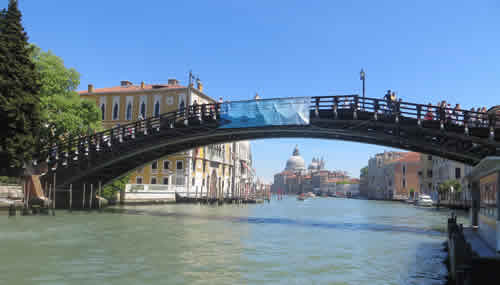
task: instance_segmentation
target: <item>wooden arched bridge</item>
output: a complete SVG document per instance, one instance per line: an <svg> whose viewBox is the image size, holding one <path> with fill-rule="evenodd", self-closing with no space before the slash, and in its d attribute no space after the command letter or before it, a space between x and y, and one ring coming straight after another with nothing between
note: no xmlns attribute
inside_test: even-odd
<svg viewBox="0 0 500 285"><path fill-rule="evenodd" d="M111 129L85 137L62 141L56 145L49 146L42 151L37 159L39 165L47 161L48 171L44 179L50 183L55 182L57 189L68 189L71 184L74 193L81 191L84 184L103 185L118 177L160 157L211 144L242 140L297 137L342 140L392 147L434 155L472 165L476 164L487 156L500 155L500 130L496 114L481 113L405 102L361 97L356 95L313 97L258 100L196 105ZM232 120L235 106L239 107L238 125ZM73 194L81 198L74 201L73 206L78 207L82 203L81 194ZM305 111L297 109L294 102L298 102ZM299 119L287 122L287 118Z"/></svg>

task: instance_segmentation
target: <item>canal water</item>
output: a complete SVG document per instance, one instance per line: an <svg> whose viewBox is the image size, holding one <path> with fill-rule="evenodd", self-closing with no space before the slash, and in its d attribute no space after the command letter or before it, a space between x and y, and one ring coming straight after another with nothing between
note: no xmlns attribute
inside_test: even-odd
<svg viewBox="0 0 500 285"><path fill-rule="evenodd" d="M240 206L227 205L218 207L193 205L129 206L99 213L57 211L55 216L7 217L6 212L0 212L0 284L238 284L445 284L447 272L443 262L446 255L442 250L445 239L446 221L449 211L421 208L401 203L334 198L318 198L301 201L290 197L264 204Z"/></svg>

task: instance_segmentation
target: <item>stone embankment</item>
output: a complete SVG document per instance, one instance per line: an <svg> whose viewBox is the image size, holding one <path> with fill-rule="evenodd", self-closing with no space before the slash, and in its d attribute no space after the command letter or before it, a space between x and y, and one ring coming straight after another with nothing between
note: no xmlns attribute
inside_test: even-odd
<svg viewBox="0 0 500 285"><path fill-rule="evenodd" d="M497 284L500 279L500 255L487 245L479 236L476 230L472 228L467 228L462 225L457 224L456 216L452 216L448 221L448 240L447 244L448 256L447 264L449 272L449 280L448 284L461 285L469 285L482 284L486 285L493 284Z"/></svg>
<svg viewBox="0 0 500 285"><path fill-rule="evenodd" d="M12 205L19 207L23 206L23 193L22 186L18 185L11 185L7 184L9 185L0 185L0 209L7 209Z"/></svg>

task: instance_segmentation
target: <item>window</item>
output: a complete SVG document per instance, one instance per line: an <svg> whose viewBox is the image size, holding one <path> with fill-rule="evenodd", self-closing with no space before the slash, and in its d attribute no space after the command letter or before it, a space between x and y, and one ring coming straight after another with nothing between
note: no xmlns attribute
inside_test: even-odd
<svg viewBox="0 0 500 285"><path fill-rule="evenodd" d="M151 164L151 168L154 170L158 169L158 163L159 162L155 161Z"/></svg>
<svg viewBox="0 0 500 285"><path fill-rule="evenodd" d="M132 118L132 104L129 102L127 106L126 113L126 120L131 120Z"/></svg>
<svg viewBox="0 0 500 285"><path fill-rule="evenodd" d="M118 103L115 103L113 107L113 120L118 120L118 110L119 112L118 107L119 109Z"/></svg>
<svg viewBox="0 0 500 285"><path fill-rule="evenodd" d="M105 104L101 104L101 108L102 120L105 120Z"/></svg>
<svg viewBox="0 0 500 285"><path fill-rule="evenodd" d="M192 170L195 171L196 167L196 159L193 159Z"/></svg>
<svg viewBox="0 0 500 285"><path fill-rule="evenodd" d="M403 179L402 182L402 187L405 188L406 188L406 179Z"/></svg>
<svg viewBox="0 0 500 285"><path fill-rule="evenodd" d="M206 162L205 161L201 163L203 163L203 173L207 172L206 171Z"/></svg>
<svg viewBox="0 0 500 285"><path fill-rule="evenodd" d="M202 187L205 186L205 178L203 178L202 181Z"/></svg>
<svg viewBox="0 0 500 285"><path fill-rule="evenodd" d="M402 166L403 176L407 175L406 174L406 166L404 165Z"/></svg>
<svg viewBox="0 0 500 285"><path fill-rule="evenodd" d="M137 176L139 177L136 177L136 184L142 184L143 182L143 178L141 176Z"/></svg>
<svg viewBox="0 0 500 285"><path fill-rule="evenodd" d="M183 161L181 160L177 160L176 165L176 169L178 170L182 170L183 168Z"/></svg>
<svg viewBox="0 0 500 285"><path fill-rule="evenodd" d="M154 108L154 116L157 117L160 115L160 105L159 101L156 101Z"/></svg>
<svg viewBox="0 0 500 285"><path fill-rule="evenodd" d="M149 184L157 184L157 178L155 177L151 177L151 183Z"/></svg>
<svg viewBox="0 0 500 285"><path fill-rule="evenodd" d="M167 97L166 98L166 104L169 105L173 105L174 101L173 102L173 97L171 96Z"/></svg>
<svg viewBox="0 0 500 285"><path fill-rule="evenodd" d="M432 159L432 155L428 155L427 158L430 162Z"/></svg>
<svg viewBox="0 0 500 285"><path fill-rule="evenodd" d="M170 161L168 160L164 160L163 163L163 169L168 170L166 169L170 169Z"/></svg>
<svg viewBox="0 0 500 285"><path fill-rule="evenodd" d="M432 170L430 169L428 169L427 172L427 176L428 178L432 178L433 174Z"/></svg>
<svg viewBox="0 0 500 285"><path fill-rule="evenodd" d="M168 185L169 183L169 178L167 177L163 177L163 183L164 185Z"/></svg>
<svg viewBox="0 0 500 285"><path fill-rule="evenodd" d="M193 176L192 181L192 183L190 184L195 185L195 178Z"/></svg>
<svg viewBox="0 0 500 285"><path fill-rule="evenodd" d="M480 212L484 215L496 218L497 216L497 191L496 186L496 181L492 183L480 183ZM497 179L495 176L495 180Z"/></svg>
<svg viewBox="0 0 500 285"><path fill-rule="evenodd" d="M185 183L184 175L176 175L176 185L184 185Z"/></svg>
<svg viewBox="0 0 500 285"><path fill-rule="evenodd" d="M146 105L144 101L142 103L141 101L140 111L140 115L142 118L143 119L147 118L146 117Z"/></svg>
<svg viewBox="0 0 500 285"><path fill-rule="evenodd" d="M460 179L461 177L461 168L455 168L455 177L456 179Z"/></svg>

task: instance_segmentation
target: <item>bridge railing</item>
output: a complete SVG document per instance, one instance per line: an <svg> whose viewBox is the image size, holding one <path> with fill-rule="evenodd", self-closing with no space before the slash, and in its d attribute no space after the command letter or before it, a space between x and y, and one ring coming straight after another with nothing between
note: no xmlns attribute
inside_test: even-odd
<svg viewBox="0 0 500 285"><path fill-rule="evenodd" d="M84 155L88 156L89 152L106 150L116 143L122 143L123 141L157 132L162 128L174 128L180 125L186 125L191 121L196 120L200 122L204 120L210 120L215 121L219 116L221 103L215 103L213 104L207 104L195 105L170 112L161 114L145 119L121 125L85 136L75 137L77 138L70 137L60 140L58 144L44 146L40 151L40 157L47 157L46 161L57 161L61 159L68 161L77 160L80 156Z"/></svg>
<svg viewBox="0 0 500 285"><path fill-rule="evenodd" d="M436 106L429 104L418 104L400 101L393 101L384 99L372 98L364 98L357 95L347 95L345 96L324 96L311 98L311 111L331 110L334 114L340 110L346 110L355 111L355 113L366 112L379 115L388 115L393 116L398 119L405 118L414 119L420 122L439 122L443 128L446 126L455 126L469 128L485 128L494 129L499 127L500 117L494 113L480 112L461 109Z"/></svg>
<svg viewBox="0 0 500 285"><path fill-rule="evenodd" d="M490 139L495 139L495 130L500 119L495 113L488 113L451 108L374 98L364 98L354 94L352 95L311 97L310 110L313 117L327 112L335 119L389 120L396 123L414 120L419 127L436 126L442 130L449 128L470 135L470 128L488 129ZM201 124L206 121L217 122L222 112L224 112L223 103L193 105L174 111L161 114L145 119L125 124L86 136L62 139L57 144L45 146L40 152L40 157L52 162L62 161L63 165L70 163L92 153L110 150L113 144L120 144L127 140L134 139L139 136L146 136L166 128L176 128L195 123ZM346 119L345 114L352 117Z"/></svg>

